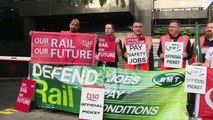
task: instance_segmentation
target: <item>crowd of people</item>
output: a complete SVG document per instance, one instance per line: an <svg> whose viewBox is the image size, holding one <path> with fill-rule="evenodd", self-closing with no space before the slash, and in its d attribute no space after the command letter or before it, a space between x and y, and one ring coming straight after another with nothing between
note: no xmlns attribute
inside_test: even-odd
<svg viewBox="0 0 213 120"><path fill-rule="evenodd" d="M123 37L123 43L119 38L114 35L115 31L115 26L111 23L105 23L105 37L112 38L114 43L114 48L111 46L107 46L113 50L115 54L115 61L100 60L100 56L101 56L99 48L100 40L98 36L96 46L95 52L96 52L95 58L98 62L97 61L97 66L109 67L113 67L118 68L119 57L123 58L125 62L123 68L131 70L140 70L145 71L154 70L153 44L152 37L143 34L144 27L142 22L138 21L134 21L132 25L132 34ZM169 67L165 65L165 61L167 53L166 49L168 49L168 43L177 43L183 48L179 48L176 46L170 47L182 51L180 59L181 63L179 68L186 68L187 59L189 64L194 65L201 66L205 66L209 68L213 68L213 22L208 23L205 30L205 34L200 37L200 45L202 53L203 62L197 62L196 57L193 49L197 47L195 42L191 44L190 36L181 34L180 31L181 28L180 21L176 20L171 20L168 26L168 34L160 36L160 40L157 52L157 54L161 61L161 70L166 70L177 69L174 67ZM80 27L80 20L76 19L72 19L69 25L70 31L63 31L61 32L74 33L79 33ZM195 96L194 94L188 94L188 102L187 109L189 112L189 116L193 116L193 112L195 101L194 102ZM136 57L143 57L142 59L138 59L136 63L132 64L128 61L130 57L135 60L131 55L136 55ZM174 50L172 54L176 54ZM30 34L31 36L31 31Z"/></svg>
<svg viewBox="0 0 213 120"><path fill-rule="evenodd" d="M135 21L132 25L132 29L133 33L129 35L124 37L124 43L122 47L122 41L115 36L114 35L115 29L113 24L109 23L105 24L105 36L114 37L114 42L116 43L115 56L115 60L114 62L102 61L99 60L100 55L99 52L99 40L97 40L96 49L96 53L95 58L98 62L97 66L113 67L117 68L118 67L119 57L121 57L125 60L124 67L125 69L134 70L146 70L144 71L154 70L154 66L153 49L152 37L144 35L143 32L144 26L143 28L143 23L139 21ZM205 35L201 36L200 39L200 45L202 53L203 60L203 64L202 62L196 62L194 54L195 42L192 45L190 41L190 36L184 35L180 33L181 26L179 20L171 20L168 26L168 34L166 35L160 36L160 40L159 45L157 52L158 57L161 59L161 70L165 70L176 69L174 68L165 66L164 64L165 54L166 42L178 43L182 43L183 44L182 53L182 67L179 68L185 68L186 66L186 60L188 60L190 64L194 65L205 66L211 68L213 67L213 64L211 64L211 61L213 61L213 22L208 23L206 28ZM138 39L139 43L143 43L146 47L146 58L145 56L146 62L134 64L130 64L128 61L128 56L131 54L128 54L127 46L126 42L129 38L133 39ZM80 22L79 20L75 18L76 19L72 19L69 25L70 31L65 32L78 33L80 29Z"/></svg>

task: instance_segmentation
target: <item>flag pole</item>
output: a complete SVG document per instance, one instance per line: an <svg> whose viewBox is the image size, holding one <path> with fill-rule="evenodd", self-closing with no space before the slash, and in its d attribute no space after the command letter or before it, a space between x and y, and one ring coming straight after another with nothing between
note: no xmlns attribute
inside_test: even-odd
<svg viewBox="0 0 213 120"><path fill-rule="evenodd" d="M202 57L201 49L200 44L200 34L199 29L199 25L196 21L195 28L195 43L196 43L194 51L196 55L196 62L203 62ZM195 111L194 117L197 118L198 118L198 114L200 103L200 94L195 94L195 109L194 113Z"/></svg>
<svg viewBox="0 0 213 120"><path fill-rule="evenodd" d="M199 29L199 25L196 21L195 28L195 45L194 52L196 56L196 62L203 62L202 57L202 55L200 45L200 34Z"/></svg>

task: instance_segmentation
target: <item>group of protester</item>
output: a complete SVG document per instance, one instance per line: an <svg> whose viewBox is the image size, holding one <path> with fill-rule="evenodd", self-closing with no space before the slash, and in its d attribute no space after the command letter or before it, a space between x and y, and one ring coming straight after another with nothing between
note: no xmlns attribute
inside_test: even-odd
<svg viewBox="0 0 213 120"><path fill-rule="evenodd" d="M122 48L122 43L120 39L116 38L116 36L114 36L115 29L113 24L109 23L105 24L105 35L107 36L111 36L115 37L116 49L115 54L116 52L116 55L115 62L108 62L100 61L99 60L98 45L99 41L97 41L96 50L96 54L95 58L99 61L98 64L98 66L114 67L118 67L119 56L120 58L121 56L126 61L124 67L125 69L136 70L143 70L147 71L150 70L154 70L154 63L153 52L152 37L150 36L146 36L142 33L144 28L142 23L138 21L137 21L133 23L132 28L133 33L131 35L125 36L124 41L124 45ZM182 68L186 68L186 60L189 60L189 64L196 65L200 65L213 68L213 64L210 63L213 59L213 22L208 23L205 31L205 35L201 36L200 39L200 44L202 52L203 60L205 60L204 63L197 62L195 61L194 48L195 43L191 44L190 40L190 36L180 34L180 21L176 20L171 20L168 27L168 34L160 37L160 41L157 53L158 56L161 60L161 70L165 70L174 69L174 68L165 67L164 62L163 63L165 56L165 43L168 42L182 42L183 44L183 59ZM129 38L142 38L143 43L145 44L147 49L146 52L147 58L147 62L142 64L135 64L137 65L128 64L128 54L126 48L126 43L125 41ZM70 31L71 33L75 33L79 31L80 27L80 22L78 19L74 19L69 23Z"/></svg>
<svg viewBox="0 0 213 120"><path fill-rule="evenodd" d="M99 46L99 40L97 40L96 47L96 53L95 58L98 62L98 66L110 67L114 67L117 68L118 66L119 57L122 57L125 61L124 67L125 69L134 70L143 70L145 71L154 70L153 44L151 36L147 36L143 34L143 31L144 27L142 23L138 21L135 21L132 26L132 29L133 33L129 35L124 37L124 44L122 47L122 41L115 36L114 35L115 29L113 24L109 23L105 24L105 36L114 37L115 47L115 62L100 61ZM212 65L213 59L213 22L209 22L206 27L205 32L205 34L200 37L200 47L201 47L203 63L199 62L196 62L196 57L194 53L195 43L191 44L190 37L191 36L184 35L180 33L180 21L176 20L171 20L168 26L168 34L160 37L160 41L159 46L157 52L158 57L161 59L161 70L169 70L174 69L176 68L166 67L164 64L165 56L166 42L181 43L183 43L182 64L182 68L186 68L186 60L188 60L188 63L194 65L205 66L211 68L213 68L213 63ZM127 48L127 43L126 41L130 38L137 38L141 40L139 43L141 43L145 45L146 57L145 56L147 62L140 64L129 64L128 61L128 56L129 56ZM75 18L76 19L72 19L69 25L70 31L65 31L63 32L74 33L78 33L80 29L80 22L79 20ZM194 102L195 96L194 94L188 94L187 111L188 109L189 115L189 116L193 116L193 112L195 101Z"/></svg>

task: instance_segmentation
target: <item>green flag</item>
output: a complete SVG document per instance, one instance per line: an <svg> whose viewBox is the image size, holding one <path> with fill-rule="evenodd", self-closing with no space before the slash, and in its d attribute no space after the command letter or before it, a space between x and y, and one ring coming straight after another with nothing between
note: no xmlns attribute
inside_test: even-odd
<svg viewBox="0 0 213 120"><path fill-rule="evenodd" d="M199 25L197 22L195 25L195 40L194 53L196 57L196 62L203 62L202 57L201 49L200 44L200 39L199 35L200 37L199 29Z"/></svg>

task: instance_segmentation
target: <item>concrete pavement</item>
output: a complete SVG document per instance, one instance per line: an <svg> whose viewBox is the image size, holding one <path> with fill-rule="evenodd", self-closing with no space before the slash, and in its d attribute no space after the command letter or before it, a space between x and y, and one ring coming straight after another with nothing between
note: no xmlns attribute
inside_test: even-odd
<svg viewBox="0 0 213 120"><path fill-rule="evenodd" d="M78 114L75 114L67 112L55 110L45 109L39 108L35 108L37 109L31 109L28 113L24 113L19 111L17 111L11 114L5 115L7 114L0 114L0 120L78 120Z"/></svg>
<svg viewBox="0 0 213 120"><path fill-rule="evenodd" d="M28 113L24 113L19 111L15 111L14 113L14 109L12 109L16 101L17 97L20 87L22 80L22 78L2 78L1 76L0 81L0 120L78 120L78 114L56 110L40 108L31 106L30 110Z"/></svg>

